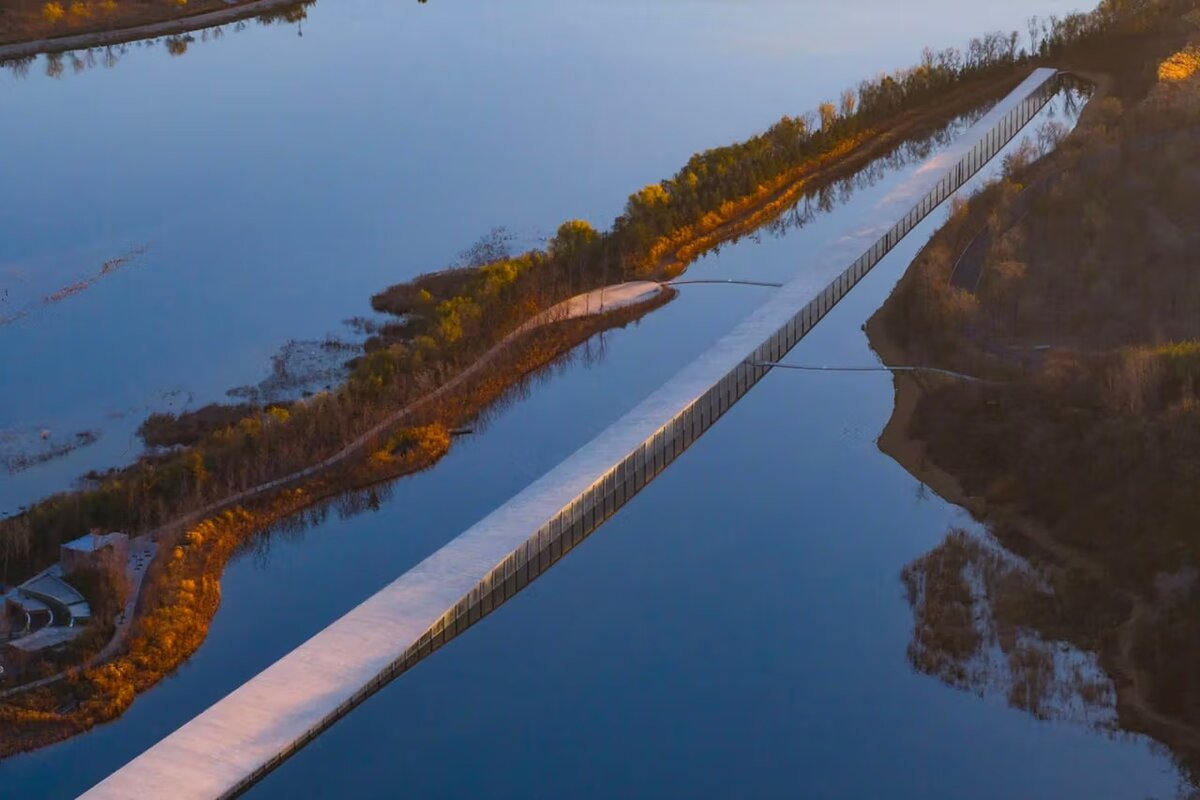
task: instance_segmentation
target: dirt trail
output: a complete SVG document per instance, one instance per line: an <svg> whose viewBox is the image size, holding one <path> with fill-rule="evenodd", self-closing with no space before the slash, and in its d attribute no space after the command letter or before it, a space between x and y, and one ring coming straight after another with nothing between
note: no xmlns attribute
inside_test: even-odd
<svg viewBox="0 0 1200 800"><path fill-rule="evenodd" d="M532 331L549 323L601 314L651 301L664 289L660 284L649 282L635 282L606 287L576 296L545 311L506 336L467 368L429 394L398 410L353 440L335 454L307 468L239 492L161 526L150 534L154 540L166 533L193 525L207 517L297 482L307 479L338 465L364 450L373 441L421 407L442 397L488 366L514 341Z"/></svg>

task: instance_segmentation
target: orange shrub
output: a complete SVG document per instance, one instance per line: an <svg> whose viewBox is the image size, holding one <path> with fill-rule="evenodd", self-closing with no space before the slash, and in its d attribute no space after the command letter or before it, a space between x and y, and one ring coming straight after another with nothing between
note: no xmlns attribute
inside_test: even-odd
<svg viewBox="0 0 1200 800"><path fill-rule="evenodd" d="M1160 64L1158 71L1159 80L1165 82L1177 82L1186 80L1200 71L1200 47L1191 46L1174 54Z"/></svg>

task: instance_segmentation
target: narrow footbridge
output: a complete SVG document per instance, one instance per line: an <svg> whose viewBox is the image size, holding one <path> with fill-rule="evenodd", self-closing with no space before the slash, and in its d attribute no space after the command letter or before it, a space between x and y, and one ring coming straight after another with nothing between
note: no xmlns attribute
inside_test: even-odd
<svg viewBox="0 0 1200 800"><path fill-rule="evenodd" d="M962 136L959 142L921 167L916 174L880 202L873 213L879 224L852 231L827 250L813 254L804 275L785 285L735 329L620 420L530 486L409 571L87 792L90 800L231 797L245 790L379 689L488 614L563 557L680 456L784 357L902 238L988 162L1051 98L1060 87L1055 69L1038 69Z"/></svg>

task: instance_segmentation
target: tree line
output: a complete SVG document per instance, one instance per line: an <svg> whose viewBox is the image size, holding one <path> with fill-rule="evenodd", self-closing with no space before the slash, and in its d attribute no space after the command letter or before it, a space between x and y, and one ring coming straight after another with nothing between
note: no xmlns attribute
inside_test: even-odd
<svg viewBox="0 0 1200 800"><path fill-rule="evenodd" d="M416 402L468 366L526 320L567 297L634 275L653 274L655 266L645 262L654 242L749 194L762 182L817 159L860 134L938 97L947 89L1001 73L1034 58L1027 49L1018 49L1015 35L993 34L972 41L965 51L927 52L918 66L868 81L812 114L786 118L749 141L698 153L674 177L636 192L610 230L602 233L579 219L563 223L545 248L480 265L430 274L375 295L372 306L398 318L372 338L343 385L288 406L260 410L208 433L190 448L148 455L131 467L88 476L87 488L49 498L17 517L0 523L0 580L11 581L55 560L59 543L93 527L142 532L223 497L297 471L325 459L399 407ZM1107 2L1095 11L1054 21L1040 30L1035 49L1039 58L1140 27L1171 2Z"/></svg>

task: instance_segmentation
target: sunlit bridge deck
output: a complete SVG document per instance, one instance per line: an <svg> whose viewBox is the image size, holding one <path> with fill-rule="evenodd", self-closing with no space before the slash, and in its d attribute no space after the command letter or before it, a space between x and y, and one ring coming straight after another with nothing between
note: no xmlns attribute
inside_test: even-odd
<svg viewBox="0 0 1200 800"><path fill-rule="evenodd" d="M771 294L771 299L703 355L616 423L533 484L405 574L90 790L86 798L207 798L233 796L251 785L378 689L503 603L590 534L682 453L742 397L862 279L915 226L981 168L1048 102L1058 88L1056 70L1038 69L955 143L877 205L872 225L851 231L824 251L804 254L804 274Z"/></svg>

